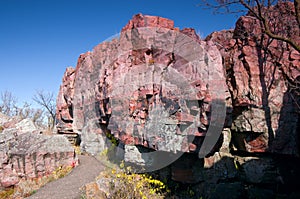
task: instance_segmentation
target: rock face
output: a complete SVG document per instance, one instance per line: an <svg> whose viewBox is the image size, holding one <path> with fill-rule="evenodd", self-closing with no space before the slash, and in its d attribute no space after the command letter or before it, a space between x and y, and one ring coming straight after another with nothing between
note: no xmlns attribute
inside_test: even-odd
<svg viewBox="0 0 300 199"><path fill-rule="evenodd" d="M250 14L240 17L234 30L226 30L212 33L202 42L193 29L179 29L174 27L173 21L162 18L138 14L123 28L119 37L98 45L90 52L80 55L76 69L68 68L64 76L58 97L57 116L59 133L77 133L81 135L83 150L96 155L110 144L108 137L114 137L125 150L121 152L126 160L143 166L154 161L147 153L152 150L170 154L184 152L184 156L158 172L168 179L189 183L198 182L199 193L206 198L221 198L220 194L231 190L237 194L228 196L234 198L253 198L264 194L274 198L279 189L287 192L299 190L293 183L300 175L298 171L300 142L300 54L284 42L272 39L263 34L258 21ZM291 14L293 3L287 2L271 7L269 14L271 27L281 34L287 36L300 43L299 29L295 28L296 20ZM222 135L210 154L200 159L196 156L209 134L209 130L216 122L221 126ZM226 117L214 118L214 109L221 113L225 111ZM217 101L222 101L225 109L218 109L222 104Z"/></svg>
<svg viewBox="0 0 300 199"><path fill-rule="evenodd" d="M73 102L74 91L74 87L75 69L74 69L70 67L68 68L67 68L63 78L63 82L60 88L59 93L57 99L57 107L59 107L56 114L58 123L56 125L58 132L71 133L72 133L73 129L72 127L73 117L73 106L72 102Z"/></svg>
<svg viewBox="0 0 300 199"><path fill-rule="evenodd" d="M72 131L81 135L83 149L92 153L103 150L106 139L105 134L109 133L126 145L139 145L156 150L173 152L180 151L184 152L197 151L206 133L210 118L210 104L218 100L225 102L225 79L221 56L216 47L210 42L201 41L193 29L186 29L180 30L174 27L173 21L163 18L138 14L123 28L120 37L96 46L92 52L88 52L80 56L75 70L68 68L63 79L63 85L61 86L57 102L58 128L60 132Z"/></svg>
<svg viewBox="0 0 300 199"><path fill-rule="evenodd" d="M0 188L10 187L16 185L22 178L29 179L37 178L48 175L60 166L74 166L78 163L73 148L65 136L57 135L52 136L39 134L31 120L25 119L15 125L15 128L5 128L0 134Z"/></svg>
<svg viewBox="0 0 300 199"><path fill-rule="evenodd" d="M228 148L233 144L235 149L247 152L267 152L294 155L299 155L300 107L299 90L300 68L300 54L283 42L271 39L262 33L258 21L250 14L243 16L236 22L236 29L212 33L202 42L193 29L180 30L174 27L173 21L163 18L138 14L123 28L119 38L99 44L90 52L80 55L76 69L68 68L64 76L57 101L58 133L80 133L82 140L81 146L84 150L94 154L103 150L108 142L105 135L111 134L125 145L137 145L156 150L170 152L198 152L213 120L212 115L214 100L224 101L227 109L225 122L217 121L230 135L225 144ZM287 35L293 35L294 40L299 41L299 31L293 28L296 23L295 19L287 12L281 17L290 18L289 24L283 24L278 15L278 10L282 9L291 10L292 3L284 3L271 8L270 14L277 32ZM219 88L219 96L215 93ZM289 26L289 32L285 30Z"/></svg>
<svg viewBox="0 0 300 199"><path fill-rule="evenodd" d="M299 151L300 113L299 83L300 77L300 54L291 47L280 41L272 39L262 33L259 25L259 21L249 14L240 18L237 22L234 30L215 32L208 36L206 40L213 41L218 47L223 57L226 69L227 85L231 95L233 109L232 116L232 121L233 141L238 149L250 152L271 152L294 155L299 155ZM292 2L273 6L269 12L272 19L269 23L275 23L272 31L293 39L300 43L299 29L295 28L297 23L295 17L290 15L290 11L294 9ZM279 10L286 15L278 16ZM288 24L284 24L287 20Z"/></svg>

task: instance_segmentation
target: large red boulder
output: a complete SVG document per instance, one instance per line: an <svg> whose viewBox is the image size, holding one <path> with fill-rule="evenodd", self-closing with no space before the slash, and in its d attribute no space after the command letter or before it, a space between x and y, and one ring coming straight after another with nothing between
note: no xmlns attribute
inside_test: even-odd
<svg viewBox="0 0 300 199"><path fill-rule="evenodd" d="M210 119L210 112L211 104L218 100L222 102L225 110L225 77L220 53L212 42L201 41L193 29L189 28L181 30L175 28L173 21L159 17L139 14L134 16L122 30L119 37L98 45L90 52L80 55L75 71L67 68L58 97L57 109L58 131L66 133L70 130L81 135L82 147L89 152L94 153L101 151L106 140L105 134L109 133L124 144L142 145L147 148L158 150L175 152L180 151L186 152L198 150L207 131Z"/></svg>

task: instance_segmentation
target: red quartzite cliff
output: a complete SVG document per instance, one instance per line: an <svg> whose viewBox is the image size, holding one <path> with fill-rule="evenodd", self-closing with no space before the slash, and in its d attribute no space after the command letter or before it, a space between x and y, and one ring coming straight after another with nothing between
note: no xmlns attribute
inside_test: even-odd
<svg viewBox="0 0 300 199"><path fill-rule="evenodd" d="M130 144L139 145L156 150L169 151L195 152L200 148L211 121L211 107L215 100L225 100L227 113L224 128L231 131L231 140L226 140L233 144L235 149L250 152L268 152L295 155L299 155L300 108L299 104L300 54L291 47L280 41L271 39L262 33L258 21L250 14L240 17L234 30L226 30L212 33L205 40L201 40L192 28L180 30L174 27L173 21L163 18L138 14L123 28L120 37L101 43L90 52L80 55L76 68L67 68L57 99L57 128L59 133L73 134L77 133L81 134L82 148L88 152L93 154L102 150L108 141L105 135L111 134L125 145ZM277 31L287 34L286 30L287 24L283 24L276 15L278 10L291 5L287 3L273 7L270 13L274 16L274 20L269 23L277 24ZM290 17L289 23L290 31L294 30L292 24L297 22L287 14L280 17ZM219 85L221 96L214 96L214 85ZM299 32L296 28L292 35L294 40L299 41Z"/></svg>
<svg viewBox="0 0 300 199"><path fill-rule="evenodd" d="M103 146L106 141L105 134L110 133L124 144L134 144L157 150L174 152L179 151L188 152L197 150L206 134L209 121L210 103L214 100L225 100L225 79L221 55L216 47L209 42L201 41L193 29L186 29L180 30L174 27L173 21L163 18L138 14L123 28L120 37L108 42L104 42L95 47L92 52L88 52L80 56L76 69L68 68L63 79L63 84L58 95L57 106L58 131L66 133L81 133L81 145L84 150L90 153L95 153L103 150ZM221 96L216 96L222 87Z"/></svg>
<svg viewBox="0 0 300 199"><path fill-rule="evenodd" d="M223 57L226 73L226 79L231 98L233 108L231 129L233 133L233 141L240 150L245 150L249 152L272 152L284 154L299 155L300 127L300 103L299 99L300 91L300 54L290 46L283 42L269 37L262 33L260 26L260 22L249 13L245 16L240 17L234 30L227 30L213 33L205 39L215 42ZM272 31L286 37L289 37L300 45L300 34L296 19L293 15L293 3L289 2L276 5L269 10L270 19L269 23Z"/></svg>

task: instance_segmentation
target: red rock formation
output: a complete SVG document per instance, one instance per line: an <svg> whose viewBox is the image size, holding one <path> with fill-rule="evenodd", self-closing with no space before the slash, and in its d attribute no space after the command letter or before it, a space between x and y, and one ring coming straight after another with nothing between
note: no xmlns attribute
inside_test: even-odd
<svg viewBox="0 0 300 199"><path fill-rule="evenodd" d="M126 144L133 144L164 151L198 151L209 125L211 110L210 105L215 96L211 97L212 85L223 85L222 75L226 72L226 81L230 96L227 96L227 116L225 126L230 127L233 133L232 140L238 149L250 152L263 152L267 151L294 155L298 153L297 142L299 131L299 93L299 87L295 90L296 80L299 76L300 54L281 41L273 40L262 34L258 21L250 14L241 17L238 21L234 30L216 32L207 37L205 41L201 41L193 29L186 29L180 30L174 27L173 21L162 18L138 14L123 28L120 37L98 45L90 52L80 55L75 71L69 68L65 74L58 98L58 130L62 132L71 131L82 134L83 141L82 145L84 149L94 152L101 151L106 141L105 134L112 133L114 137ZM282 9L293 5L288 3L273 7L270 13L271 23L281 34L291 34L294 40L299 41L299 32L293 30L294 18L287 12L282 12ZM196 48L197 56L193 57L192 46L184 46L191 37L193 42L199 43L201 50ZM214 82L208 89L209 81L207 74L210 63L214 68ZM201 121L192 128L187 124L194 123L193 106ZM283 24L277 14L280 9L283 17L290 18L289 24ZM180 101L185 94L190 101L185 104ZM185 134L196 135L198 139L189 140ZM200 63L195 67L194 62L188 59L189 56ZM219 51L222 55L225 68L221 65ZM163 84L159 83L164 74L167 79ZM188 36L178 40L178 35ZM160 120L154 120L155 116L159 116ZM187 89L181 87L191 88L192 92ZM180 113L179 109L187 110ZM182 130L188 127L188 131Z"/></svg>
<svg viewBox="0 0 300 199"><path fill-rule="evenodd" d="M300 174L297 170L299 163L291 157L277 154L299 155L300 109L300 54L284 43L269 38L263 34L258 21L250 14L243 16L237 21L235 29L215 32L208 36L205 41L201 41L193 29L175 29L171 20L138 14L123 28L120 37L98 45L90 52L80 55L76 69L71 78L65 73L58 99L58 128L62 132L71 130L82 135L82 149L94 155L104 149L108 141L105 136L111 134L121 142L120 147L125 144L124 161L136 163L140 166L153 166L149 148L162 152L162 157L155 159L162 162L167 158L166 152L187 152L165 169L160 171L163 176L178 181L189 183L199 182L200 195L206 198L220 198L225 191L234 190L234 199L274 192L267 189L257 194L254 189L260 189L266 185L277 188L275 196L281 187L295 187L298 192L298 188L294 182ZM203 139L212 122L212 102L217 96L211 96L214 85L221 85L225 83L229 92L221 94L226 97L227 116L225 121L221 146L215 148L218 152L212 153L200 160L195 154L203 144ZM284 7L291 10L292 3L285 3L271 8L270 21L280 34L291 35L295 41L299 41L299 30L292 28L295 21L289 12L283 12ZM179 33L187 36L174 41L187 41L191 42L190 38L201 46L202 52L196 51L200 67L194 67L187 55L193 56L191 46L177 45L173 40ZM247 153L247 157L236 156L229 153L232 143L236 149ZM213 72L213 84L209 84L207 72ZM277 153L270 156L255 155L266 152ZM188 97L184 104L181 100L183 93ZM180 87L196 89L192 93ZM161 82L162 74L170 79ZM195 113L200 123L195 123ZM223 65L221 62L219 52L223 57ZM216 70L209 70L209 64ZM70 118L68 123L62 118ZM223 72L227 78L222 80ZM292 20L280 20L288 17ZM284 21L289 21L288 25L281 22ZM99 179L98 186L103 187ZM157 29L151 32L151 27ZM224 120L216 122L223 124ZM178 112L180 106L183 110Z"/></svg>
<svg viewBox="0 0 300 199"><path fill-rule="evenodd" d="M166 28L172 30L179 30L178 28L174 28L174 21L164 18L157 16L151 16L139 14L136 15L128 22L126 26L122 28L122 32L136 28L147 27L153 27Z"/></svg>
<svg viewBox="0 0 300 199"><path fill-rule="evenodd" d="M56 169L61 166L74 166L78 164L78 160L75 154L74 149L66 138L66 137L60 135L50 136L39 134L33 126L32 120L30 124L29 119L24 119L13 127L7 128L3 130L0 135L0 189L15 186L22 179L34 179L49 175Z"/></svg>
<svg viewBox="0 0 300 199"><path fill-rule="evenodd" d="M219 91L220 86L225 88L224 74L220 54L214 45L201 41L193 29L184 29L180 31L174 27L174 22L168 19L138 14L123 28L119 39L114 39L109 42L105 42L95 47L92 52L88 52L80 56L75 70L66 71L57 101L58 130L62 132L72 127L72 131L81 133L83 148L93 151L102 151L101 146L92 146L92 143L106 142L103 136L110 131L117 139L126 144L142 145L148 148L165 151L196 151L203 139L189 140L187 135L191 136L204 137L211 117L206 114L210 112L210 102L224 98L225 93ZM216 82L208 87L212 79ZM195 123L196 117L200 117L200 121Z"/></svg>
<svg viewBox="0 0 300 199"><path fill-rule="evenodd" d="M74 88L75 73L75 69L71 67L70 67L66 69L58 95L56 103L57 104L56 115L58 123L56 127L57 127L58 132L70 133L74 130L72 128L73 116L73 112L72 108L73 104Z"/></svg>
<svg viewBox="0 0 300 199"><path fill-rule="evenodd" d="M258 20L249 14L240 18L237 22L234 30L215 32L208 36L206 40L210 40L216 43L223 57L226 68L227 78L227 84L232 97L233 113L233 124L231 129L236 132L235 137L244 146L239 148L251 152L262 152L269 151L286 154L300 154L297 150L297 139L299 139L299 87L295 88L296 79L300 77L300 54L291 47L280 41L272 39L262 33ZM285 36L290 36L296 41L300 43L299 29L295 28L296 19L286 11L292 10L293 3L287 3L275 6L270 9L269 14L272 20L268 23L273 23L274 31ZM283 24L286 20L290 24ZM289 26L289 33L287 30Z"/></svg>

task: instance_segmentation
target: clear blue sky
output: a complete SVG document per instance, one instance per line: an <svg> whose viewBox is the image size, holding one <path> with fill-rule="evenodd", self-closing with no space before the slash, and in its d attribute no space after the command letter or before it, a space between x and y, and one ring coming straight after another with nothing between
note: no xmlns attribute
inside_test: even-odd
<svg viewBox="0 0 300 199"><path fill-rule="evenodd" d="M203 37L214 31L225 29L233 28L237 19L235 15L214 15L211 10L205 10L197 6L202 0L0 0L0 67L1 71L0 82L0 92L7 90L11 92L18 98L19 102L30 101L36 90L43 90L57 93L66 67L71 66L76 67L77 58L80 54L93 49L93 47L120 31L123 26L130 20L133 15L140 13L165 17L175 21L175 26L180 28L189 27L194 27Z"/></svg>

